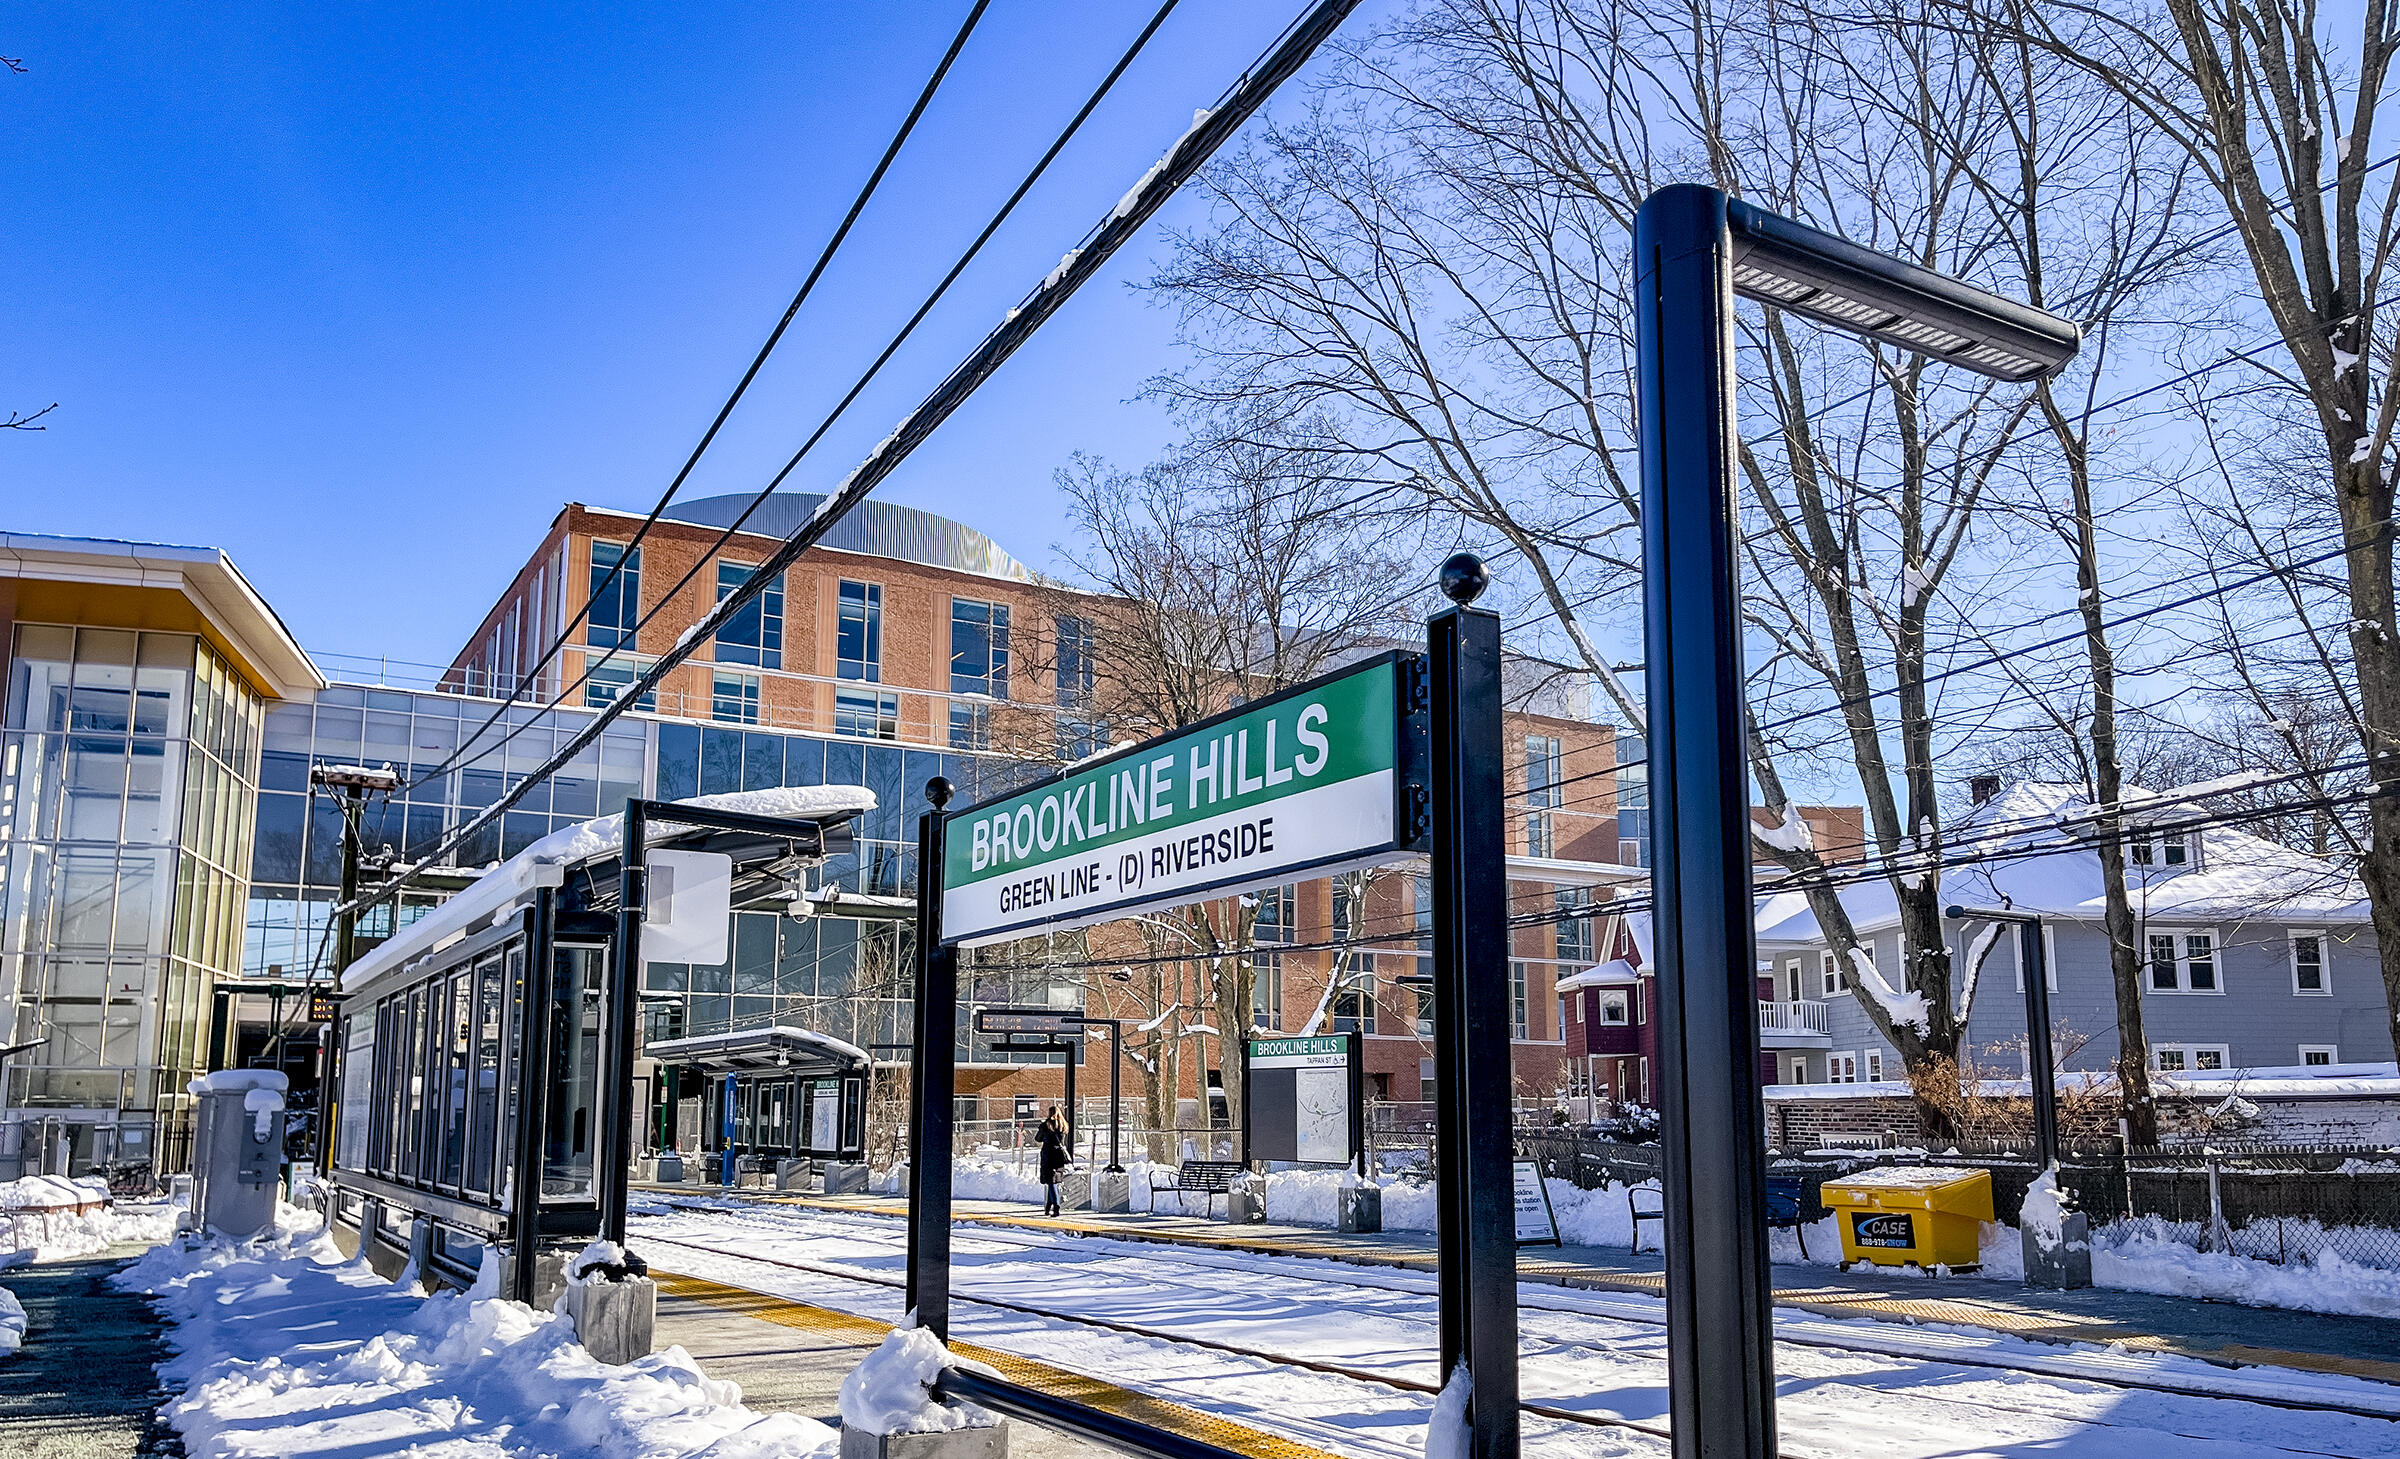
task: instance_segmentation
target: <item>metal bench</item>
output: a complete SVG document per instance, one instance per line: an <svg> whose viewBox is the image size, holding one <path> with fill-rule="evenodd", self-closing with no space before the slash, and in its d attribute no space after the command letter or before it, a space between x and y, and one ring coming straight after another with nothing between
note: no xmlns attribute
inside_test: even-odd
<svg viewBox="0 0 2400 1459"><path fill-rule="evenodd" d="M1200 1193L1204 1195L1204 1212L1213 1213L1213 1201L1217 1196L1230 1194L1236 1183L1247 1175L1247 1166L1240 1161L1185 1160L1179 1166L1171 1182L1162 1183L1159 1172L1153 1170L1150 1175L1150 1187L1154 1197L1162 1193Z"/></svg>
<svg viewBox="0 0 2400 1459"><path fill-rule="evenodd" d="M1808 1260L1804 1238L1807 1226L1824 1214L1804 1178L1797 1176L1769 1176L1766 1181L1765 1224L1771 1229L1789 1229L1795 1232L1803 1260ZM1664 1221L1663 1198L1659 1192L1642 1186L1627 1186L1627 1201L1634 1235L1633 1250L1641 1250L1641 1223L1652 1220L1659 1224L1661 1250L1664 1245Z"/></svg>

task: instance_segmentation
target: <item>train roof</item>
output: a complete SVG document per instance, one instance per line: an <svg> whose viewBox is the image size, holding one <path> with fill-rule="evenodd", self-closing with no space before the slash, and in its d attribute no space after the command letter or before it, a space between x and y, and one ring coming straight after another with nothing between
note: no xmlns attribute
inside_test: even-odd
<svg viewBox="0 0 2400 1459"><path fill-rule="evenodd" d="M776 1069L807 1077L833 1073L862 1073L872 1067L871 1055L857 1046L821 1032L781 1025L652 1042L643 1049L646 1057L716 1074Z"/></svg>
<svg viewBox="0 0 2400 1459"><path fill-rule="evenodd" d="M536 841L351 964L339 978L342 992L353 993L380 977L441 948L525 899L536 887L561 885L568 867L612 857L623 851L623 817L615 813L562 828ZM843 823L877 806L875 792L859 785L826 785L763 789L687 798L675 804L762 816L814 821L821 827ZM693 828L654 819L648 826L647 844L669 843L691 836Z"/></svg>

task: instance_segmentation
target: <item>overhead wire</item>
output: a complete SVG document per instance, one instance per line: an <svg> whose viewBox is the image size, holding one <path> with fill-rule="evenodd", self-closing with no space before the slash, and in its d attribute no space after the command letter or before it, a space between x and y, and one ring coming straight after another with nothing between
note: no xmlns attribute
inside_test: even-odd
<svg viewBox="0 0 2400 1459"><path fill-rule="evenodd" d="M1062 306L1232 136L1264 100L1299 68L1357 4L1357 0L1318 0L1218 99L1118 203L920 404L746 580L687 630L678 643L514 787L505 789L495 803L452 832L427 860L435 861L495 820L599 737L601 732L751 600L871 491ZM336 910L356 912L392 899L423 869L422 864Z"/></svg>
<svg viewBox="0 0 2400 1459"><path fill-rule="evenodd" d="M991 1L976 0L917 96L914 103L771 331L662 495L633 534L627 549L636 550L685 484L771 356L847 238L926 111ZM620 557L585 599L529 673L522 675L498 708L440 765L401 788L410 789L442 774L472 755L486 753L477 743L524 693L527 683L538 684L542 674L608 587L619 580L626 558Z"/></svg>

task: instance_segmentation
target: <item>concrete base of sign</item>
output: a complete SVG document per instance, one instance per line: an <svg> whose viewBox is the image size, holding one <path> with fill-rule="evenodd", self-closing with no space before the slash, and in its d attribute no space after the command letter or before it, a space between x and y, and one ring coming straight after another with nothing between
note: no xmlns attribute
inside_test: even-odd
<svg viewBox="0 0 2400 1459"><path fill-rule="evenodd" d="M909 1196L911 1188L910 1162L902 1161L896 1163L891 1170L895 1193L903 1197Z"/></svg>
<svg viewBox="0 0 2400 1459"><path fill-rule="evenodd" d="M1341 1189L1337 1195L1337 1230L1346 1233L1376 1233L1382 1230L1381 1191L1377 1186L1361 1185Z"/></svg>
<svg viewBox="0 0 2400 1459"><path fill-rule="evenodd" d="M870 1167L864 1164L828 1163L824 1168L822 1190L826 1195L847 1194L866 1194L869 1188Z"/></svg>
<svg viewBox="0 0 2400 1459"><path fill-rule="evenodd" d="M562 1294L566 1291L565 1269L574 1252L564 1248L537 1250L531 1301L530 1305L537 1311L555 1310Z"/></svg>
<svg viewBox="0 0 2400 1459"><path fill-rule="evenodd" d="M990 1425L934 1432L876 1435L844 1427L841 1432L841 1459L1006 1459L1008 1448L1008 1424L1003 1420Z"/></svg>
<svg viewBox="0 0 2400 1459"><path fill-rule="evenodd" d="M1100 1213L1125 1213L1131 1210L1131 1180L1128 1172L1102 1172L1095 1174L1096 1183L1093 1210Z"/></svg>
<svg viewBox="0 0 2400 1459"><path fill-rule="evenodd" d="M780 1191L806 1191L813 1187L815 1179L814 1161L804 1159L782 1159L777 1162L775 1182L776 1189Z"/></svg>
<svg viewBox="0 0 2400 1459"><path fill-rule="evenodd" d="M625 1280L567 1287L558 1308L573 1322L578 1341L598 1362L619 1366L649 1355L653 1351L656 1309L656 1285L648 1278L630 1277Z"/></svg>
<svg viewBox="0 0 2400 1459"><path fill-rule="evenodd" d="M2084 1289L2092 1286L2092 1258L2086 1213L2078 1211L2063 1213L2061 1239L2055 1247L2038 1245L2035 1231L2021 1230L2023 1262L2026 1284L2031 1287L2054 1290Z"/></svg>
<svg viewBox="0 0 2400 1459"><path fill-rule="evenodd" d="M1239 1224L1263 1223L1266 1219L1264 1190L1254 1187L1227 1192L1226 1207L1229 1221Z"/></svg>
<svg viewBox="0 0 2400 1459"><path fill-rule="evenodd" d="M1090 1208L1092 1177L1086 1173L1062 1173L1056 1183L1062 1211L1076 1211Z"/></svg>

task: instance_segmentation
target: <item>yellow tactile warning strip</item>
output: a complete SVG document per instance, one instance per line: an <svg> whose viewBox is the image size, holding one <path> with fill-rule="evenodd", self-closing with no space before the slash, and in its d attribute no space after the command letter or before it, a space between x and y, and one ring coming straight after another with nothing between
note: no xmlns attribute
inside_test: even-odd
<svg viewBox="0 0 2400 1459"><path fill-rule="evenodd" d="M1153 1427L1169 1430L1254 1459L1339 1459L1325 1451L1218 1416L1031 1359L962 1342L951 1343L953 1353L986 1366L1011 1381L1090 1408ZM872 1349L892 1330L888 1323L702 1279L652 1269L661 1293L698 1301L719 1309Z"/></svg>
<svg viewBox="0 0 2400 1459"><path fill-rule="evenodd" d="M2263 1364L2400 1384L2400 1364L2382 1359L2231 1344L2213 1346L2178 1341L2117 1322L2064 1320L2055 1312L2022 1309L1990 1297L1915 1297L1827 1287L1784 1287L1772 1294L1777 1305L1823 1317L1979 1328L2030 1341L2114 1345L2130 1350L2185 1356L2218 1363ZM985 1225L1063 1231L1076 1234L1428 1271L1437 1265L1432 1250L1392 1241L1372 1244L1291 1234L1229 1231L1224 1222L1173 1217L1097 1220L958 1210L956 1220ZM1664 1295L1664 1277L1660 1273L1623 1271L1548 1258L1527 1250L1519 1258L1519 1278L1570 1287ZM893 1196L826 1197L792 1194L759 1194L751 1199L832 1210L905 1216L907 1201ZM660 1193L691 1192L691 1187L659 1186Z"/></svg>

